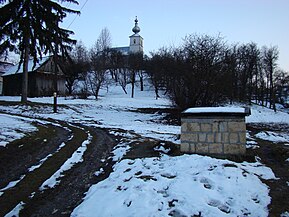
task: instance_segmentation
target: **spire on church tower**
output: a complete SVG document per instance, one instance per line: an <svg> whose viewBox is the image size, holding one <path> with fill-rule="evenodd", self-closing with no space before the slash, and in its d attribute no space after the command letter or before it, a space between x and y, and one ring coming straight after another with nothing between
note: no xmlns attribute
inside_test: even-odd
<svg viewBox="0 0 289 217"><path fill-rule="evenodd" d="M135 24L135 25L132 30L135 34L136 34L140 32L140 29L138 25L138 20L136 15Z"/></svg>

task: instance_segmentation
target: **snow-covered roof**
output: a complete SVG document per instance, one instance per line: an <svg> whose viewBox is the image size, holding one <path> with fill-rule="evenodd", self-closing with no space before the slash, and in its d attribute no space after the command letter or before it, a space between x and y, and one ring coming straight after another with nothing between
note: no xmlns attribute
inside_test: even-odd
<svg viewBox="0 0 289 217"><path fill-rule="evenodd" d="M183 114L187 115L190 114L212 114L210 115L217 114L244 114L244 115L248 113L248 112L245 108L239 107L197 107L195 108L190 108L184 111Z"/></svg>
<svg viewBox="0 0 289 217"><path fill-rule="evenodd" d="M42 59L38 61L38 64L37 62L34 68L33 69L34 62L33 64L33 59L30 59L28 63L28 72L30 72L34 70L36 70L46 62L50 57L51 56L46 56L48 57L42 57ZM13 74L19 74L23 73L23 65L21 66L19 70L18 71L19 64L12 66L8 68L7 69L3 75L4 76L12 75Z"/></svg>
<svg viewBox="0 0 289 217"><path fill-rule="evenodd" d="M13 64L8 62L0 61L0 75L4 74L4 72L5 72L10 68L14 65Z"/></svg>
<svg viewBox="0 0 289 217"><path fill-rule="evenodd" d="M129 52L130 47L128 46L124 46L126 47L114 47L110 49L123 53L121 54L128 54Z"/></svg>

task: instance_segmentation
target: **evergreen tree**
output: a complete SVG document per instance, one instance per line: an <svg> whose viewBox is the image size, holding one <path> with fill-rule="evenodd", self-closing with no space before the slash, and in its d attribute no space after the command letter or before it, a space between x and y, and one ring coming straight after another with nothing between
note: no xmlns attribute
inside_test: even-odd
<svg viewBox="0 0 289 217"><path fill-rule="evenodd" d="M34 67L37 62L38 58L42 59L42 54L52 53L56 59L58 54L66 56L71 45L77 42L69 37L74 32L61 28L59 25L67 15L69 13L74 13L79 14L80 12L62 6L58 3L60 0L56 1L48 0L0 0L1 7L0 10L0 54L4 52L8 49L11 51L18 51L20 54L20 62L19 66L23 64L23 72L22 91L21 102L27 102L28 76L28 62L30 57L33 57ZM61 0L63 2L78 4L77 0Z"/></svg>

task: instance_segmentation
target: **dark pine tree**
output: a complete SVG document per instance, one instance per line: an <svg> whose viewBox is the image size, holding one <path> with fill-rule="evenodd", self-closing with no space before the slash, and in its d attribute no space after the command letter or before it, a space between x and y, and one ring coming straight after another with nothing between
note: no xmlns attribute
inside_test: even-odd
<svg viewBox="0 0 289 217"><path fill-rule="evenodd" d="M68 55L68 50L70 49L71 45L77 42L69 37L74 32L61 28L59 25L67 15L69 13L74 13L78 14L81 12L61 6L58 2L60 1L44 0L16 0L12 1L4 0L0 0L1 7L0 10L0 54L4 52L8 49L11 51L18 51L20 55L20 63L23 67L22 92L21 101L25 103L27 100L28 78L28 62L30 57L33 57L34 67L40 57L41 60L43 54L53 53L55 59L59 54L64 56ZM77 4L79 3L75 0L61 0L62 3L67 2Z"/></svg>

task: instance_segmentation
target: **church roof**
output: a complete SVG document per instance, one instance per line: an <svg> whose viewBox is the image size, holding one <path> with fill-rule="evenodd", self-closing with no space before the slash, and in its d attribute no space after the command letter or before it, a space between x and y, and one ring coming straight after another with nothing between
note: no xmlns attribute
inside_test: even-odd
<svg viewBox="0 0 289 217"><path fill-rule="evenodd" d="M136 33L138 34L134 34L130 36L129 37L129 38L134 37L138 37L143 38L143 37L139 35L141 34Z"/></svg>
<svg viewBox="0 0 289 217"><path fill-rule="evenodd" d="M114 47L110 49L123 53L121 54L128 54L130 49L130 47L128 46L124 46L126 47Z"/></svg>

